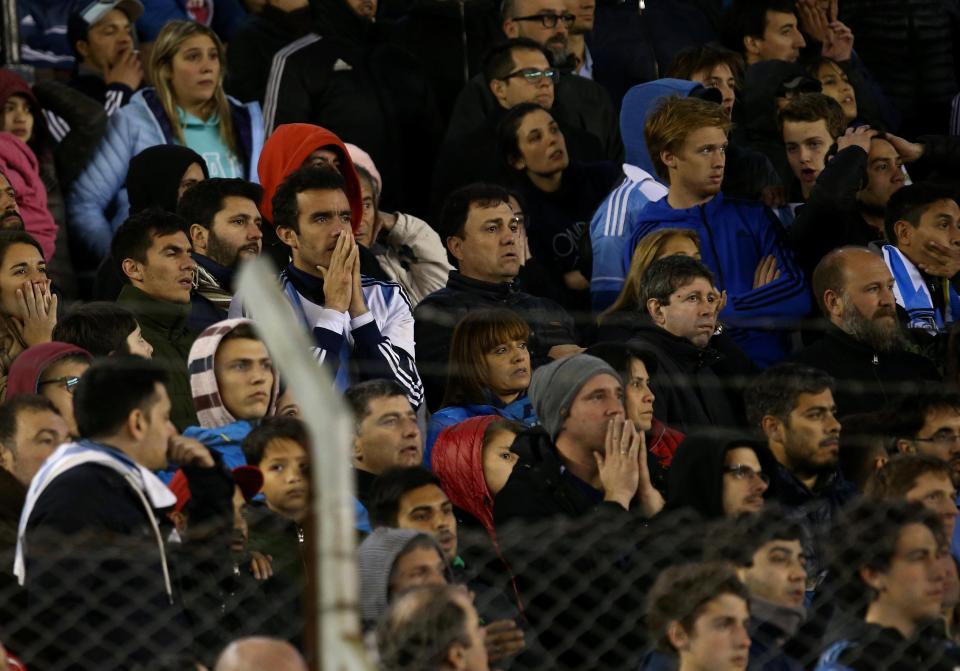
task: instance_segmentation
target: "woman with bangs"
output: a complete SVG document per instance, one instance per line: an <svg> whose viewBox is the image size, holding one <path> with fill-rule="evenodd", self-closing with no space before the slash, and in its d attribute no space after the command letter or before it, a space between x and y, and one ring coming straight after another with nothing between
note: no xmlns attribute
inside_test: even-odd
<svg viewBox="0 0 960 671"><path fill-rule="evenodd" d="M225 58L224 47L214 32L202 24L189 21L169 21L159 34L150 55L150 70L153 86L137 92L128 104L111 116L106 134L96 154L75 183L68 202L71 224L77 227L79 236L98 260L107 254L113 233L128 216L129 204L125 183L130 159L149 147L160 145L179 145L193 150L206 161L210 177L244 178L257 183L257 163L264 139L262 114L257 102L243 104L227 96L223 89ZM107 211L114 213L108 220Z"/></svg>
<svg viewBox="0 0 960 671"><path fill-rule="evenodd" d="M507 309L497 308L471 312L458 323L452 335L446 392L441 409L432 415L429 423L424 458L425 464L430 464L433 443L444 428L475 416L494 415L518 421L531 427L538 422L526 392L531 379L532 365L527 344L531 334L529 327L517 314Z"/></svg>

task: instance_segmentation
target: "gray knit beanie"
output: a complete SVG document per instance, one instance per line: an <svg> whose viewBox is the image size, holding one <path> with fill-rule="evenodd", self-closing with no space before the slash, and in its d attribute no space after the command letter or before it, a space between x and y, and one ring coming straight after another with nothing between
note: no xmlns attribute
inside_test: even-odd
<svg viewBox="0 0 960 671"><path fill-rule="evenodd" d="M599 358L585 354L579 354L557 360L538 368L534 371L528 391L529 396L540 423L554 442L560 432L564 419L561 411L568 410L579 391L589 380L597 375L605 373L619 380L621 376L608 364Z"/></svg>
<svg viewBox="0 0 960 671"><path fill-rule="evenodd" d="M387 609L389 601L389 580L396 560L415 539L422 539L436 546L439 556L444 557L442 550L431 535L412 529L398 529L382 527L373 531L360 545L358 551L358 574L360 585L360 601L361 617L366 627L374 626Z"/></svg>

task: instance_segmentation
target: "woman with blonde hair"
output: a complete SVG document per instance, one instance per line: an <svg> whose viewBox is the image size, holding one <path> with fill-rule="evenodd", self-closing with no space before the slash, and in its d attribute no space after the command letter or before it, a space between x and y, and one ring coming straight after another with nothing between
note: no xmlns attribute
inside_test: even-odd
<svg viewBox="0 0 960 671"><path fill-rule="evenodd" d="M640 305L641 281L644 273L653 262L661 258L678 254L687 255L700 260L700 242L697 233L691 229L665 228L651 232L640 240L634 251L630 267L621 292L613 304L597 317L600 328L597 340L609 340L603 333L605 327L620 320L613 315L646 310Z"/></svg>
<svg viewBox="0 0 960 671"><path fill-rule="evenodd" d="M430 417L425 454L425 463L429 464L433 443L444 428L474 416L493 415L522 422L529 426L536 424L536 417L526 393L531 377L532 367L528 344L531 334L529 327L516 313L503 307L469 312L457 325L452 336L449 361L447 386L442 408Z"/></svg>
<svg viewBox="0 0 960 671"><path fill-rule="evenodd" d="M113 233L127 217L129 203L124 185L130 159L148 147L166 144L186 146L205 158L210 177L242 177L258 183L256 165L264 139L262 114L257 102L243 104L225 95L223 88L225 54L223 46L214 32L203 24L187 21L170 21L163 27L151 51L150 68L153 86L136 93L129 103L111 116L106 134L95 156L75 183L68 201L71 223L96 259L107 255ZM109 221L106 215L108 209L114 213Z"/></svg>

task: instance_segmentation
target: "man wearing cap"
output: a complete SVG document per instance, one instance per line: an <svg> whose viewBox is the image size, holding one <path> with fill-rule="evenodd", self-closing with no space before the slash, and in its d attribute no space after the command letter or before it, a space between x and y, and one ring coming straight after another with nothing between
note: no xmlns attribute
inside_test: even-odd
<svg viewBox="0 0 960 671"><path fill-rule="evenodd" d="M140 0L95 0L69 17L67 29L69 43L76 57L76 66L70 86L103 104L108 115L112 114L128 102L135 91L140 88L144 78L143 64L135 44L133 23L145 12Z"/></svg>
<svg viewBox="0 0 960 671"><path fill-rule="evenodd" d="M510 478L494 500L494 519L497 526L516 518L534 520L554 516L580 517L600 506L628 510L636 500L644 516L650 517L660 510L664 501L650 482L644 437L625 416L622 385L619 374L607 363L591 355L579 354L544 365L535 371L528 392L542 425L518 436L511 449L519 455L519 460Z"/></svg>

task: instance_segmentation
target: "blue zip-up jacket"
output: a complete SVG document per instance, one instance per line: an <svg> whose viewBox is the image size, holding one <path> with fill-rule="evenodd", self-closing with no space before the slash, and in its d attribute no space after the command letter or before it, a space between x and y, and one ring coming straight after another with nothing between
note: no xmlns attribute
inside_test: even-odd
<svg viewBox="0 0 960 671"><path fill-rule="evenodd" d="M624 259L624 250L635 229L638 216L648 202L659 200L667 194L667 187L655 180L656 172L649 154L644 136L644 127L647 118L661 99L671 96L685 97L703 85L691 81L675 79L662 79L632 87L624 96L620 116L620 127L625 147L626 164L622 167L627 178L611 192L595 212L590 225L590 234L593 256L593 267L590 292L593 310L600 312L613 303L623 286L630 262L630 254Z"/></svg>
<svg viewBox="0 0 960 671"><path fill-rule="evenodd" d="M113 234L128 216L129 206L125 185L129 162L137 154L149 147L164 144L176 144L173 130L153 88L148 88L136 93L127 104L110 117L106 133L96 153L74 184L68 198L69 220L75 234L99 259L107 255ZM243 104L228 96L241 159L247 168L248 180L258 183L257 165L264 140L263 121L259 103L253 102ZM113 212L108 220L107 211Z"/></svg>
<svg viewBox="0 0 960 671"><path fill-rule="evenodd" d="M497 415L504 418L521 422L527 426L534 426L539 422L529 397L524 393L511 403L505 405L494 397L489 404L470 404L444 407L432 415L429 422L424 454L424 464L427 468L431 468L432 448L438 436L443 429L473 417L492 415Z"/></svg>
<svg viewBox="0 0 960 671"><path fill-rule="evenodd" d="M727 292L727 304L720 316L741 348L762 368L784 359L788 351L788 331L810 312L812 306L810 293L802 273L782 238L782 230L776 217L763 204L724 198L722 194L718 194L705 204L691 208L678 210L671 207L666 198L648 205L639 216L633 236L624 252L627 259L641 238L651 232L666 227L696 230L700 240L702 261L714 272L718 288ZM753 289L754 273L761 260L770 255L775 256L781 277L759 288Z"/></svg>

